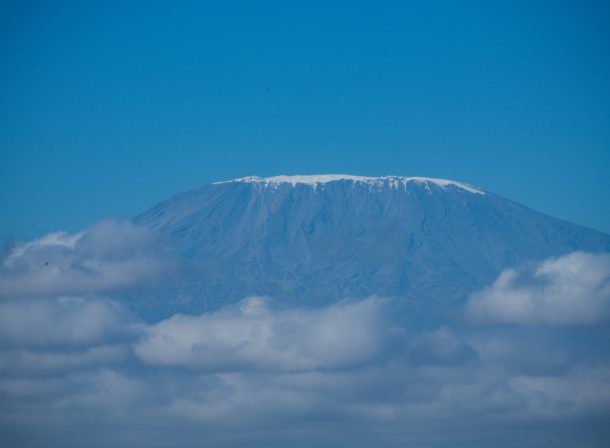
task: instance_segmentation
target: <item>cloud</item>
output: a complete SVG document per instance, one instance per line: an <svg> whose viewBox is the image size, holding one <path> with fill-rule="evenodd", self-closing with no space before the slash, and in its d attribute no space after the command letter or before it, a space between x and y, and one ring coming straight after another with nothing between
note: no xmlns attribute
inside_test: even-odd
<svg viewBox="0 0 610 448"><path fill-rule="evenodd" d="M42 351L30 350L16 350L0 351L0 374L7 375L15 375L36 376L94 366L110 366L127 360L129 356L128 348L120 344L104 345L78 350L47 350Z"/></svg>
<svg viewBox="0 0 610 448"><path fill-rule="evenodd" d="M41 375L94 366L108 366L127 360L131 352L128 344L138 336L140 322L125 306L113 300L98 298L60 297L62 298L16 299L0 302L0 375Z"/></svg>
<svg viewBox="0 0 610 448"><path fill-rule="evenodd" d="M128 331L133 318L129 319L129 312L117 302L105 299L64 297L48 299L18 299L0 303L0 344L16 348L33 348L66 346L75 347L91 346L115 340Z"/></svg>
<svg viewBox="0 0 610 448"><path fill-rule="evenodd" d="M145 363L164 365L178 365L209 371L234 371L248 368L255 369L284 371L344 368L374 361L383 357L398 334L393 334L391 323L383 311L384 300L373 298L358 302L344 302L313 310L279 310L270 308L269 300L257 296L242 300L237 306L198 316L177 315L147 328L147 336L134 347L137 354Z"/></svg>
<svg viewBox="0 0 610 448"><path fill-rule="evenodd" d="M526 401L529 414L540 415L548 417L570 414L576 415L586 413L610 413L610 365L601 367L575 368L566 375L556 376L515 376L508 381L509 385Z"/></svg>
<svg viewBox="0 0 610 448"><path fill-rule="evenodd" d="M201 315L176 314L151 324L134 315L115 288L105 296L98 295L95 281L87 295L65 294L65 290L80 290L71 285L32 298L33 289L0 302L0 431L7 446L168 446L191 446L202 441L216 447L340 445L358 446L485 446L538 445L547 443L550 430L569 445L588 446L606 440L605 422L610 414L609 378L610 356L606 347L608 331L604 325L583 325L603 322L608 256L576 253L512 271L469 299L464 308L472 320L462 320L459 313L412 312L398 301L374 297L358 301L348 300L311 308L288 308L270 298L252 297ZM47 249L65 270L57 275L74 280L74 265L98 259L97 274L113 284L108 273L126 254L121 247L132 245L128 255L137 261L160 255L147 235L129 224L105 224L76 235L50 234L46 239L15 247L3 262L3 274L28 279ZM519 291L532 304L527 319L520 313L506 314L500 297L509 301L508 292ZM574 302L589 308L586 314L573 311ZM125 241L111 245L112 235L120 235ZM591 318L591 308L600 312L603 318ZM569 311L578 317L566 322L564 315ZM150 296L144 291L139 297L145 302ZM548 309L559 300L559 311Z"/></svg>
<svg viewBox="0 0 610 448"><path fill-rule="evenodd" d="M119 221L108 219L96 223L84 231L71 235L61 232L52 233L32 242L15 244L0 262L0 298L95 294L106 293L145 287L149 288L167 281L177 267L177 262L168 245L161 237L144 227L134 225L129 221Z"/></svg>
<svg viewBox="0 0 610 448"><path fill-rule="evenodd" d="M529 325L541 324L556 325L591 325L610 319L610 254L595 254L576 252L557 258L552 258L520 270L512 269L505 270L492 285L472 295L468 301L467 312L471 319L481 322Z"/></svg>
<svg viewBox="0 0 610 448"><path fill-rule="evenodd" d="M409 360L417 365L459 365L474 360L477 356L476 351L468 344L460 339L450 327L444 326L431 332L429 332L415 338L410 347L408 354Z"/></svg>

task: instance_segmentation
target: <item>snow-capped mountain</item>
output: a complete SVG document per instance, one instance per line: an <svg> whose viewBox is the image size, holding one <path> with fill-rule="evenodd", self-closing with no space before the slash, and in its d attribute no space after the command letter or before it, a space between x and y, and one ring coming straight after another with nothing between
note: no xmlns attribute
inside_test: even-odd
<svg viewBox="0 0 610 448"><path fill-rule="evenodd" d="M136 222L171 236L181 253L193 261L195 273L171 299L175 309L201 311L251 295L266 295L285 301L313 304L345 298L375 295L404 297L412 300L457 299L489 283L505 268L578 250L597 252L610 250L610 236L581 226L550 217L481 189L455 181L415 177L367 177L344 175L249 177L211 184L189 192L177 194L136 218Z"/></svg>

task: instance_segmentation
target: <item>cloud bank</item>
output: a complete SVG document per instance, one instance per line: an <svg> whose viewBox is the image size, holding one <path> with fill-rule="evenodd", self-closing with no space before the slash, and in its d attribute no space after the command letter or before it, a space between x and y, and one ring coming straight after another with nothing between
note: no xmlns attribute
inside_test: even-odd
<svg viewBox="0 0 610 448"><path fill-rule="evenodd" d="M3 445L28 447L57 446L194 446L228 447L249 446L450 446L600 446L610 435L605 423L610 416L610 356L607 349L609 255L576 253L502 273L492 285L472 295L460 311L452 314L403 309L398 299L347 300L314 308L288 308L270 298L251 297L200 315L175 314L150 323L135 314L121 292L138 291L144 301L151 286L174 269L177 263L157 236L130 223L103 221L76 235L53 234L36 241L13 246L2 261L0 287L0 429Z"/></svg>
<svg viewBox="0 0 610 448"><path fill-rule="evenodd" d="M146 228L134 225L129 221L119 221L108 219L95 224L83 232L72 235L61 232L53 233L34 241L26 243L18 243L11 248L0 264L0 299L7 298L67 295L86 295L117 292L162 284L177 270L177 261L166 241Z"/></svg>
<svg viewBox="0 0 610 448"><path fill-rule="evenodd" d="M383 300L371 299L353 303L341 303L314 310L274 310L270 308L268 298L251 297L241 301L236 307L229 307L216 312L195 316L176 315L147 328L146 335L135 347L136 354L146 363L160 365L180 365L204 371L233 371L247 369L271 371L293 371L348 368L380 358L385 355L394 335L388 319L383 316Z"/></svg>
<svg viewBox="0 0 610 448"><path fill-rule="evenodd" d="M468 312L472 318L484 322L519 324L580 325L596 324L610 319L610 254L592 254L577 252L562 257L549 259L521 270L506 269L492 285L470 297Z"/></svg>

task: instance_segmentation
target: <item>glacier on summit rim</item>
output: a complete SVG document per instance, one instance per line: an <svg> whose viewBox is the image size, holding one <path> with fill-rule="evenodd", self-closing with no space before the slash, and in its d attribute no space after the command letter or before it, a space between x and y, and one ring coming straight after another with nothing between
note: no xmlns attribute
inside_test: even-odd
<svg viewBox="0 0 610 448"><path fill-rule="evenodd" d="M398 189L399 186L405 187L408 182L432 183L442 187L450 185L463 189L472 193L485 194L482 190L460 182L443 179L420 177L390 176L373 177L338 174L326 174L322 175L292 175L290 176L282 175L264 178L253 176L217 182L213 184L220 184L232 182L243 182L260 184L266 186L277 186L280 184L285 183L293 185L302 184L311 185L315 187L319 184L340 181L347 181L361 183L373 186L377 186L385 184Z"/></svg>

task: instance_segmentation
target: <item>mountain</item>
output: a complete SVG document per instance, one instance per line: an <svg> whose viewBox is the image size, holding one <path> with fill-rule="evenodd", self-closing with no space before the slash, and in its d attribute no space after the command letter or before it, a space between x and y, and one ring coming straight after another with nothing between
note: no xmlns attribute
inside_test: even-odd
<svg viewBox="0 0 610 448"><path fill-rule="evenodd" d="M577 250L597 252L610 250L610 236L578 225L550 217L489 192L455 181L414 177L366 177L343 175L250 177L215 183L172 197L137 217L135 221L169 236L183 256L192 262L194 273L177 291L166 292L166 305L181 311L196 312L217 307L251 295L266 295L285 302L315 305L348 297L365 297L370 295L395 296L417 301L459 299L491 282L503 269Z"/></svg>

